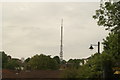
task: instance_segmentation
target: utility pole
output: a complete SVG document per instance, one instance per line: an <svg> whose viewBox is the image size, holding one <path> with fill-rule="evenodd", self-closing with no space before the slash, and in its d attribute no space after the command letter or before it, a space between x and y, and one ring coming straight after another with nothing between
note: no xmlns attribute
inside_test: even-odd
<svg viewBox="0 0 120 80"><path fill-rule="evenodd" d="M60 48L60 60L62 63L63 59L63 18L61 21L61 38L60 43L61 41Z"/></svg>

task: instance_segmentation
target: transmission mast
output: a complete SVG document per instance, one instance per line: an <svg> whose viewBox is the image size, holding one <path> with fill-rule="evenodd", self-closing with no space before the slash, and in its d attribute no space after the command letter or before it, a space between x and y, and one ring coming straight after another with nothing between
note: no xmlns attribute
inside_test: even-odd
<svg viewBox="0 0 120 80"><path fill-rule="evenodd" d="M60 60L62 63L63 59L63 18L61 21L61 31L60 35L61 33L61 38L60 43L61 41L60 48Z"/></svg>

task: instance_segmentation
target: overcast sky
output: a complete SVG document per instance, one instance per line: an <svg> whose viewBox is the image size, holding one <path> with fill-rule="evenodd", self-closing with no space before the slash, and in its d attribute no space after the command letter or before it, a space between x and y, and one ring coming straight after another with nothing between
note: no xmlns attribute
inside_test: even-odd
<svg viewBox="0 0 120 80"><path fill-rule="evenodd" d="M97 2L85 2L67 3L63 2L63 3L58 2L58 3L53 2L49 3L38 2L34 2L28 3L30 2L17 3L13 2L15 3L3 3L2 10L2 33L3 31L2 38L3 42L2 47L5 52L13 57L19 58L23 57L25 58L30 57L36 54L42 54L54 56L59 56L60 48L60 32L61 20L63 17L64 35L64 42L63 40L64 48L64 53L63 58L67 60L71 58L83 58L87 57L96 52L97 52L97 48L96 46L94 50L89 50L89 46L92 42L92 44L97 44L98 40L102 42L102 39L106 37L108 33L109 32L105 31L104 27L99 27L96 22L92 17L93 14L95 14L95 10L99 8L99 3ZM101 47L101 52L102 50L102 45Z"/></svg>

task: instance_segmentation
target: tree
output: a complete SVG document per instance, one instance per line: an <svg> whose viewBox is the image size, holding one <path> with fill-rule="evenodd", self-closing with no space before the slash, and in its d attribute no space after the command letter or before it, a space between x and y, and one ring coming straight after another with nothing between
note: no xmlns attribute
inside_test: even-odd
<svg viewBox="0 0 120 80"><path fill-rule="evenodd" d="M80 59L69 59L67 63L68 63L68 65L72 66L70 67L79 68L80 67L80 63L82 63L82 60Z"/></svg>
<svg viewBox="0 0 120 80"><path fill-rule="evenodd" d="M117 60L118 58L120 61L120 52L119 54L120 50L120 45L118 45L118 34L116 34L112 32L110 33L109 34L106 38L107 39L103 39L104 52L111 55L113 57Z"/></svg>
<svg viewBox="0 0 120 80"><path fill-rule="evenodd" d="M66 60L62 60L61 63L62 64L66 64Z"/></svg>
<svg viewBox="0 0 120 80"><path fill-rule="evenodd" d="M115 3L109 2L105 2L105 4L101 4L100 7L100 9L96 10L96 15L93 16L94 19L97 19L97 22L99 26L103 26L106 27L106 30L110 30L116 32L120 32L120 1L118 2L113 2Z"/></svg>
<svg viewBox="0 0 120 80"><path fill-rule="evenodd" d="M96 10L96 15L93 16L93 18L97 20L97 24L100 26L104 26L106 29L107 30L111 30L111 32L107 38L106 36L106 40L105 38L103 43L104 47L104 51L103 53L107 54L117 60L120 61L120 1L116 2L105 2L105 4L101 4L100 7L100 9ZM104 78L107 79L109 77L113 78L111 77L113 74L113 69L112 71L113 63L111 60L111 59L106 60L106 58L109 56L107 56L103 62L103 66L104 76L105 74ZM116 63L118 62L113 62Z"/></svg>
<svg viewBox="0 0 120 80"><path fill-rule="evenodd" d="M85 64L78 69L79 75L78 73L78 78L99 78L97 79L101 78L102 72L102 70L101 65L102 67L101 62L101 55L100 55L97 53L96 52L93 56L92 54L90 58L89 56L89 58L86 64Z"/></svg>
<svg viewBox="0 0 120 80"><path fill-rule="evenodd" d="M8 57L7 54L5 54L4 50L2 53L1 51L2 57L2 68L4 69L8 61Z"/></svg>
<svg viewBox="0 0 120 80"><path fill-rule="evenodd" d="M64 78L80 78L80 80L83 79L83 80L86 79L92 78L90 79L99 78L97 79L101 78L102 74L102 66L101 62L102 64L101 60L102 62L101 58L102 59L101 57L102 56L97 53L95 54L88 58L88 59L87 63L82 65L77 68L76 69L76 65L77 63L75 62L80 62L83 60L81 59L71 59L67 62L69 63L73 63L73 67L68 68L64 71L63 76L64 74Z"/></svg>
<svg viewBox="0 0 120 80"><path fill-rule="evenodd" d="M96 19L99 26L103 26L106 27L106 30L111 30L112 34L111 32L111 35L108 36L110 36L109 40L110 42L110 38L111 38L113 37L111 36L116 36L114 37L113 38L115 38L114 41L115 44L117 44L116 47L117 45L116 51L117 49L117 54L119 54L120 56L120 1L117 2L112 3L110 2L105 2L105 4L101 4L100 7L100 9L96 10L96 15L93 16L94 19ZM109 43L108 41L108 44L113 44L111 42ZM107 47L110 48L110 47L111 46ZM111 39L112 41L113 39ZM105 42L107 42L106 40Z"/></svg>
<svg viewBox="0 0 120 80"><path fill-rule="evenodd" d="M26 58L23 64L24 64L24 69L26 70L30 70L31 69L29 64L28 64L31 58L28 57L27 60Z"/></svg>
<svg viewBox="0 0 120 80"><path fill-rule="evenodd" d="M100 9L96 10L96 15L93 16L94 19L97 19L97 22L99 26L103 26L106 27L106 30L111 30L112 34L113 34L113 33L118 35L116 35L117 37L115 38L118 38L116 41L118 49L117 50L118 53L116 53L120 55L120 45L119 47L120 43L120 1L117 2L112 3L110 2L105 2L105 4L101 4Z"/></svg>
<svg viewBox="0 0 120 80"><path fill-rule="evenodd" d="M20 60L18 59L10 59L5 66L7 69L17 70L21 70L21 64L22 64Z"/></svg>
<svg viewBox="0 0 120 80"><path fill-rule="evenodd" d="M112 68L114 67L115 60L113 56L110 56L113 54L108 54L105 52L103 52L101 56L101 58L102 70L103 74L102 72L103 76L104 79L105 77L105 80L111 79L112 80L113 78L113 74L114 72Z"/></svg>
<svg viewBox="0 0 120 80"><path fill-rule="evenodd" d="M66 79L67 78L69 80L73 80L73 78L77 78L78 74L78 70L75 68L69 68L65 70L64 70L62 74L62 77Z"/></svg>
<svg viewBox="0 0 120 80"><path fill-rule="evenodd" d="M24 62L27 63L31 60L30 59L28 56L27 60L26 58Z"/></svg>
<svg viewBox="0 0 120 80"><path fill-rule="evenodd" d="M14 70L22 68L21 67L21 61L19 59L11 58L11 56L9 56L6 54L5 53L4 51L0 53L1 55L2 53L2 68L5 69L10 69Z"/></svg>
<svg viewBox="0 0 120 80"><path fill-rule="evenodd" d="M0 69L2 69L2 52L0 52Z"/></svg>
<svg viewBox="0 0 120 80"><path fill-rule="evenodd" d="M53 59L57 61L58 64L60 64L60 58L58 56L54 56Z"/></svg>
<svg viewBox="0 0 120 80"><path fill-rule="evenodd" d="M53 69L57 69L58 68L57 61L53 59L49 56L47 56L42 54L40 55L36 55L32 57L28 63L28 64L32 70L42 70Z"/></svg>

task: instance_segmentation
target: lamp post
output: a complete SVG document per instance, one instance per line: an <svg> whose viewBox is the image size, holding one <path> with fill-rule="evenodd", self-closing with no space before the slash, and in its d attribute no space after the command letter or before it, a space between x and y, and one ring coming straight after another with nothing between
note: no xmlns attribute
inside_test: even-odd
<svg viewBox="0 0 120 80"><path fill-rule="evenodd" d="M88 48L92 50L93 48L94 50L93 46L98 46L98 54L100 54L100 42L97 43L99 44L90 44L92 45Z"/></svg>
<svg viewBox="0 0 120 80"><path fill-rule="evenodd" d="M91 44L89 48L90 49L92 50L93 48L94 50L93 46L98 46L98 54L100 54L100 42L97 43L99 44ZM102 75L100 77L102 80ZM102 64L101 63L101 65L102 65ZM101 70L102 70L102 69L101 68Z"/></svg>

